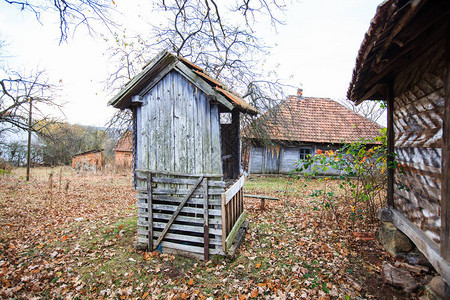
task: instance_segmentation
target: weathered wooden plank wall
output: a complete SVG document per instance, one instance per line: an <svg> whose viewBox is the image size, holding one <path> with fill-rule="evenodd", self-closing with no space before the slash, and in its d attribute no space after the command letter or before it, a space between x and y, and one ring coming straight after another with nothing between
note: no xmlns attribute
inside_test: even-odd
<svg viewBox="0 0 450 300"><path fill-rule="evenodd" d="M431 48L418 60L400 72L394 82L394 124L395 141L394 146L395 158L399 164L395 172L394 187L394 207L419 228L432 240L439 245L441 221L440 213L441 189L442 125L444 106L444 86L443 44L436 44Z"/></svg>
<svg viewBox="0 0 450 300"><path fill-rule="evenodd" d="M217 254L224 255L222 243L222 194L224 190L224 182L219 178L205 178L202 184L197 187L192 195L180 211L161 243L161 250L166 253L177 253L201 259L205 258L205 218L208 223L207 244L208 254L213 255ZM150 173L138 171L140 181L145 185L150 181L151 185L138 189L138 243L147 244L149 239L153 242L155 250L159 245L155 244L184 197L195 183L198 178L189 176L159 174L155 173L148 177ZM206 211L204 206L206 194L208 206ZM206 184L209 192L205 193Z"/></svg>
<svg viewBox="0 0 450 300"><path fill-rule="evenodd" d="M137 131L137 147L136 169L140 169L195 174L222 174L222 165L220 155L220 126L218 116L218 104L211 104L206 95L199 90L175 71L172 71L142 98L142 106L136 111Z"/></svg>

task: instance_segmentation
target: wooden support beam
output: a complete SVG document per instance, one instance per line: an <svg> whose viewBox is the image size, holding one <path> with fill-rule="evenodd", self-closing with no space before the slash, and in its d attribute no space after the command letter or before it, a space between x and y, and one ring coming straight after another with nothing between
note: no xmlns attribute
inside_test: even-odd
<svg viewBox="0 0 450 300"><path fill-rule="evenodd" d="M204 218L204 260L207 261L209 260L209 213L208 204L208 178L204 178L203 180L204 196L204 202L203 206L204 210L203 214Z"/></svg>
<svg viewBox="0 0 450 300"><path fill-rule="evenodd" d="M441 256L439 248L431 239L424 234L422 230L418 228L403 216L401 213L394 209L391 209L390 222L392 223L407 236L409 237L419 250L428 260L442 277L447 284L450 284L450 263ZM387 215L385 213L385 218Z"/></svg>
<svg viewBox="0 0 450 300"><path fill-rule="evenodd" d="M444 106L443 129L442 167L442 176L441 199L441 231L440 252L442 257L448 262L450 261L450 182L450 36L450 21L447 24L447 31L445 47L445 54L446 62L445 60L444 97ZM449 285L450 282L446 281Z"/></svg>
<svg viewBox="0 0 450 300"><path fill-rule="evenodd" d="M233 133L232 138L233 138L232 145L232 152L233 156L232 161L232 177L233 179L238 178L238 177L240 173L240 166L241 160L240 153L241 155L240 146L240 112L237 110L233 110L232 113L232 129Z"/></svg>
<svg viewBox="0 0 450 300"><path fill-rule="evenodd" d="M229 251L228 250L231 246L239 230L239 229L245 220L247 215L247 211L243 211L236 222L228 235L226 239L226 245L225 252Z"/></svg>
<svg viewBox="0 0 450 300"><path fill-rule="evenodd" d="M280 199L278 198L265 196L255 195L244 194L244 197L253 198L257 198L261 200L260 210L264 210L265 208L265 200L274 200L278 201Z"/></svg>
<svg viewBox="0 0 450 300"><path fill-rule="evenodd" d="M148 219L148 250L149 252L153 251L153 217L152 196L152 173L148 173L147 176L147 199Z"/></svg>
<svg viewBox="0 0 450 300"><path fill-rule="evenodd" d="M395 139L393 121L394 116L393 112L394 108L394 100L393 83L388 85L387 98L387 144L387 201L388 207L394 208L394 178L395 174L394 153L394 149Z"/></svg>

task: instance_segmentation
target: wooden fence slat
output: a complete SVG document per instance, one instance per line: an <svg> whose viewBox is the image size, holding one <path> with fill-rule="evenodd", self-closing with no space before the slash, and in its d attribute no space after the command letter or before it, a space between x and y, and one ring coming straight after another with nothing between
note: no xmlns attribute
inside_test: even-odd
<svg viewBox="0 0 450 300"><path fill-rule="evenodd" d="M174 178L160 177L153 177L153 182L157 183L178 184L183 184L190 185L195 184L195 179ZM224 188L226 184L222 181L214 180L208 180L208 187L213 187Z"/></svg>
<svg viewBox="0 0 450 300"><path fill-rule="evenodd" d="M153 210L155 211L159 210L163 211L174 212L176 211L177 206L173 205L153 204ZM182 207L181 211L179 212L184 213L190 213L199 214L203 215L203 208L186 207ZM209 215L217 216L221 216L221 210L219 209L210 209L209 211Z"/></svg>
<svg viewBox="0 0 450 300"><path fill-rule="evenodd" d="M149 251L153 251L153 217L152 212L153 214L152 203L152 173L148 173L147 176L147 199L148 219L149 224L148 229L148 247Z"/></svg>
<svg viewBox="0 0 450 300"><path fill-rule="evenodd" d="M222 203L221 204L221 208L222 226L222 250L225 254L226 250L226 236L227 232L226 227L227 222L226 213L226 207L225 205L226 201L226 197L225 193L223 193L221 199Z"/></svg>
<svg viewBox="0 0 450 300"><path fill-rule="evenodd" d="M204 244L204 238L199 236L178 234L172 233L168 232L170 233L167 233L165 239L169 239L176 240L182 242L191 242ZM212 245L222 245L222 243L221 236L216 236L219 238L211 238L208 242ZM147 231L145 230L139 229L137 234L146 236L147 235ZM161 232L155 230L154 234L154 238L159 237Z"/></svg>
<svg viewBox="0 0 450 300"><path fill-rule="evenodd" d="M186 177L193 177L198 178L200 175L201 177L216 178L221 179L223 175L219 174L193 174L189 173L173 172L160 171L150 170L137 169L136 172L147 174L148 173L152 173L156 176L161 175L175 176Z"/></svg>
<svg viewBox="0 0 450 300"><path fill-rule="evenodd" d="M177 224L176 225L175 223L171 225L170 230L175 230L189 232L193 232L202 234L204 231L202 226L183 225ZM167 225L167 223L158 222L154 222L153 224L153 228L156 229L156 228L161 229L165 229ZM219 235L221 235L221 230L219 229L210 228L210 234Z"/></svg>
<svg viewBox="0 0 450 300"><path fill-rule="evenodd" d="M228 250L231 246L238 232L238 231L242 224L244 222L247 215L246 211L244 211L239 217L235 224L234 225L226 239L226 248L225 252L229 251Z"/></svg>
<svg viewBox="0 0 450 300"><path fill-rule="evenodd" d="M245 177L243 176L241 176L237 182L236 182L225 192L226 202L227 203L232 199L234 195L236 195L243 186L245 181Z"/></svg>
<svg viewBox="0 0 450 300"><path fill-rule="evenodd" d="M177 216L181 211L184 205L189 199L194 192L202 181L204 177L200 176L190 191L183 200L178 207L164 229L163 232L156 242L156 243L157 248L163 238L170 228Z"/></svg>
<svg viewBox="0 0 450 300"><path fill-rule="evenodd" d="M209 216L208 208L209 210L208 203L208 178L204 178L203 180L204 190L204 205L203 203L204 209L203 217L204 219L204 225L203 223L204 229L204 257L205 261L209 261L209 221L208 214Z"/></svg>

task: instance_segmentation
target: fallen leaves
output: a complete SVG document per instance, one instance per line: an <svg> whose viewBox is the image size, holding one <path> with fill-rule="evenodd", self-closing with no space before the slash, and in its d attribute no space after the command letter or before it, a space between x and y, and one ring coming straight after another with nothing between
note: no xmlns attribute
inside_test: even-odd
<svg viewBox="0 0 450 300"><path fill-rule="evenodd" d="M165 253L151 252L137 252L133 247L136 237L136 224L135 193L131 188L131 176L123 177L110 174L87 174L81 177L70 172L71 184L69 191L55 189L56 184L48 185L48 173L38 177L30 185L15 177L0 177L0 222L6 226L0 226L0 297L83 298L153 299L157 296L176 299L250 299L261 298L276 299L345 298L347 294L351 298L371 296L364 287L363 280L356 276L357 266L362 265L364 271L377 275L377 267L360 262L364 245L370 244L370 248L377 248L370 227L353 228L351 224L339 224L337 219L319 222L320 212L312 210L312 204L304 197L320 187L317 181L304 182L299 180L290 186L291 192L285 195L286 181L271 178L269 184L248 181L256 187L252 193L279 197L280 201L267 201L265 211L260 211L260 200L246 199L245 207L249 212L250 228L236 258L232 261L217 258L202 262ZM359 233L357 237L348 230Z"/></svg>

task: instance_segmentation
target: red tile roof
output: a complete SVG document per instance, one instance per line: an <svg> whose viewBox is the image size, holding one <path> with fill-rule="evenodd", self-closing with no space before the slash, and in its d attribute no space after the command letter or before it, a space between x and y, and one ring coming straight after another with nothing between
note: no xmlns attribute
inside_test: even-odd
<svg viewBox="0 0 450 300"><path fill-rule="evenodd" d="M272 140L276 140L302 142L328 143L337 143L358 141L361 138L372 139L379 135L379 131L382 127L372 121L360 116L336 102L330 99L318 98L299 98L296 96L292 96L257 119L266 130L268 137ZM247 128L243 130L243 135L248 138L255 138L256 134L252 134L250 129Z"/></svg>
<svg viewBox="0 0 450 300"><path fill-rule="evenodd" d="M116 144L113 150L116 151L121 151L132 152L133 150L133 136L132 132L129 131L124 133Z"/></svg>

